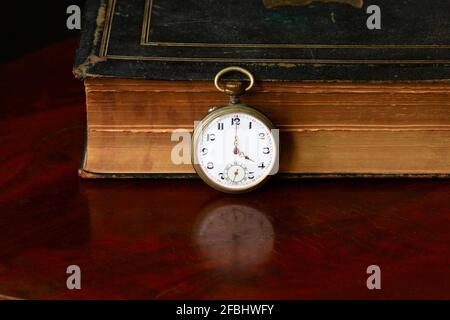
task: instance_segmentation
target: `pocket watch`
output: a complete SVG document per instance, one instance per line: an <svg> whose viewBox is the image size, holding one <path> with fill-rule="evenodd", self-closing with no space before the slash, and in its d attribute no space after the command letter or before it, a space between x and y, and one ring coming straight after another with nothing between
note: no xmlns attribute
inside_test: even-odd
<svg viewBox="0 0 450 320"><path fill-rule="evenodd" d="M279 150L277 130L271 121L264 114L252 107L240 103L239 97L252 88L255 81L253 76L248 70L238 67L229 67L219 72L214 81L216 88L230 97L230 104L211 108L208 113L195 127L192 142L192 161L196 172L208 185L220 191L230 193L240 193L250 191L260 186L272 175L278 170L278 162ZM227 82L223 87L220 80L224 75L231 72L240 72L249 78L249 85L245 88L243 82Z"/></svg>

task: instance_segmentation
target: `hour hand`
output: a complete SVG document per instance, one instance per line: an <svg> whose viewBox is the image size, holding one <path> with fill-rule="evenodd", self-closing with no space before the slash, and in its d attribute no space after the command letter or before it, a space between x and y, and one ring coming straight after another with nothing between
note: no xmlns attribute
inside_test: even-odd
<svg viewBox="0 0 450 320"><path fill-rule="evenodd" d="M243 152L240 152L239 155L245 159L253 162L255 161L253 160L249 157Z"/></svg>

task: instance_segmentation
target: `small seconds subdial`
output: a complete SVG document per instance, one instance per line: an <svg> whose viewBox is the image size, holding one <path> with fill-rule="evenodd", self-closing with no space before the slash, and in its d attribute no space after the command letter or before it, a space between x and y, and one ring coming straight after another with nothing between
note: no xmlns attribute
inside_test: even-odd
<svg viewBox="0 0 450 320"><path fill-rule="evenodd" d="M195 166L196 170L203 179L216 189L227 192L242 192L250 190L261 184L271 174L276 164L278 151L277 144L272 130L273 126L266 117L253 109L240 105L238 106L226 106L214 111L207 116L196 130L194 137L193 147Z"/></svg>
<svg viewBox="0 0 450 320"><path fill-rule="evenodd" d="M247 178L248 174L248 172L246 168L241 164L236 163L228 165L225 169L225 176L227 180L229 183L238 184L242 183Z"/></svg>

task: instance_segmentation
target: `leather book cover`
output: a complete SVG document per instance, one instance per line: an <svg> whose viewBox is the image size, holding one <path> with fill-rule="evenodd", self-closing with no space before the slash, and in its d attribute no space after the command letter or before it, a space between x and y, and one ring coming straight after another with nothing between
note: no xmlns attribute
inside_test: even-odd
<svg viewBox="0 0 450 320"><path fill-rule="evenodd" d="M210 80L222 68L233 64L248 68L259 80L276 81L391 81L450 80L450 2L446 0L425 1L421 0L392 1L388 0L226 0L88 0L84 17L85 23L80 47L77 55L75 73L79 78L104 77L157 80ZM377 5L380 10L380 29L370 30L367 25L371 5Z"/></svg>

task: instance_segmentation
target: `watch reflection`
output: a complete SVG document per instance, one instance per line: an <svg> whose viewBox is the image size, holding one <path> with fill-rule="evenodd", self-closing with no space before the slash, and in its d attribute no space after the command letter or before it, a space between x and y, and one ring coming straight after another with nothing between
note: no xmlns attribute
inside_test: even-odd
<svg viewBox="0 0 450 320"><path fill-rule="evenodd" d="M252 269L261 265L268 260L272 252L274 244L274 232L272 224L268 217L256 207L246 203L230 203L229 199L228 201L217 202L203 210L199 220L194 229L194 241L203 257L214 262L222 269L242 272L243 271L251 271Z"/></svg>

